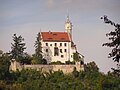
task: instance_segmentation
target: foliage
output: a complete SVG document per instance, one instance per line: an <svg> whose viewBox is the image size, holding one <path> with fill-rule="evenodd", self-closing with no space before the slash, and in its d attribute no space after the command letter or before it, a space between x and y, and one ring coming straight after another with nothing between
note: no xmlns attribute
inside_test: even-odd
<svg viewBox="0 0 120 90"><path fill-rule="evenodd" d="M103 73L99 72L97 68L98 68L95 62L91 62L87 64L86 63L87 70L78 72L75 67L73 71L71 74L65 74L61 71L54 71L44 72L38 71L31 69L22 69L21 71L11 72L9 78L5 78L2 80L0 80L0 90L120 90L120 78L116 78L116 76L113 76L115 75L110 73L105 75ZM1 64L7 66L6 63ZM8 56L3 56L6 57ZM5 77L7 77L6 75ZM5 73L5 70L4 71Z"/></svg>
<svg viewBox="0 0 120 90"><path fill-rule="evenodd" d="M110 38L108 39L112 42L104 43L103 46L111 47L112 49L112 50L109 54L109 58L111 58L115 61L113 62L117 62L118 64L117 63L118 67L120 67L119 65L120 57L120 24L117 24L108 19L107 16L103 16L105 17L101 17L101 19L104 19L104 22L111 25L115 27L115 30L110 32L105 35L108 37ZM120 75L120 69L120 68L116 69L118 70L114 69L112 70L114 70L118 72L119 72L118 74Z"/></svg>
<svg viewBox="0 0 120 90"><path fill-rule="evenodd" d="M21 61L22 63L27 64L31 64L31 62L32 58L29 54L25 53L24 52L23 57Z"/></svg>
<svg viewBox="0 0 120 90"><path fill-rule="evenodd" d="M10 51L11 57L11 58L16 60L20 62L21 62L22 58L23 58L24 50L26 49L25 44L23 41L24 41L24 37L23 39L21 35L19 36L18 37L15 33L13 36L13 41L15 42L10 44L12 45L11 48L13 50Z"/></svg>
<svg viewBox="0 0 120 90"><path fill-rule="evenodd" d="M51 64L55 65L58 65L65 64L60 61L57 61L55 62L48 63L50 64L53 65Z"/></svg>
<svg viewBox="0 0 120 90"><path fill-rule="evenodd" d="M34 54L32 57L31 64L47 64L47 60L43 58L44 59L41 59L37 58Z"/></svg>
<svg viewBox="0 0 120 90"><path fill-rule="evenodd" d="M41 38L40 33L38 33L36 39L34 47L35 45L35 56L34 54L35 60L38 60L36 62L40 64L42 64L42 59L43 59L42 55L42 51L41 40L40 42Z"/></svg>
<svg viewBox="0 0 120 90"><path fill-rule="evenodd" d="M75 64L75 61L72 61L72 63L69 59L69 61L66 61L65 64Z"/></svg>
<svg viewBox="0 0 120 90"><path fill-rule="evenodd" d="M41 64L47 64L47 60L43 58L41 62Z"/></svg>
<svg viewBox="0 0 120 90"><path fill-rule="evenodd" d="M103 82L102 84L102 88L105 90L116 90L120 89L120 78L116 78L111 76L107 76Z"/></svg>
<svg viewBox="0 0 120 90"><path fill-rule="evenodd" d="M109 53L109 57L113 57L113 59L115 62L119 62L120 58L120 24L116 24L107 18L107 16L104 16L103 18L105 23L113 25L115 28L115 30L110 32L111 33L107 33L106 36L109 36L109 40L112 41L108 43L104 43L103 46L113 47L112 51L113 52Z"/></svg>
<svg viewBox="0 0 120 90"><path fill-rule="evenodd" d="M73 53L73 60L75 61L79 61L79 53L77 52L75 53Z"/></svg>
<svg viewBox="0 0 120 90"><path fill-rule="evenodd" d="M0 56L2 56L3 52L4 51L0 50Z"/></svg>
<svg viewBox="0 0 120 90"><path fill-rule="evenodd" d="M99 69L95 62L93 60L92 62L85 64L85 71L88 72L98 72L99 70Z"/></svg>
<svg viewBox="0 0 120 90"><path fill-rule="evenodd" d="M74 77L78 77L79 76L79 72L75 69L77 68L75 66L74 69L72 73Z"/></svg>
<svg viewBox="0 0 120 90"><path fill-rule="evenodd" d="M39 59L34 55L36 54L33 54L32 57L31 64L40 64L40 63Z"/></svg>
<svg viewBox="0 0 120 90"><path fill-rule="evenodd" d="M0 58L0 80L3 80L8 78L9 76L9 69L10 63L10 59L7 53L5 53L1 55Z"/></svg>

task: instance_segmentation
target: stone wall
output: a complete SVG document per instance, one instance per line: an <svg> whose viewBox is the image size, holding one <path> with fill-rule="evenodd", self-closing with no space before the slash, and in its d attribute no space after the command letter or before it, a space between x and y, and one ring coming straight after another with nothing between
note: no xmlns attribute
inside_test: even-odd
<svg viewBox="0 0 120 90"><path fill-rule="evenodd" d="M80 62L76 62L76 64L74 65L22 65L19 63L15 61L12 61L10 66L10 70L15 71L18 69L19 70L24 69L22 68L27 69L32 69L41 70L43 72L48 72L49 70L56 71L61 70L65 73L71 73L74 69L75 67L77 71L83 70L82 71L84 70L84 66L79 64L81 63Z"/></svg>

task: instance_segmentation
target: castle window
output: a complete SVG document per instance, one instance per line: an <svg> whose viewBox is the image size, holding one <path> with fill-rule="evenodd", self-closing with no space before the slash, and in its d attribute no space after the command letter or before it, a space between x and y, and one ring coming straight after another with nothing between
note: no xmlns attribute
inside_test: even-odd
<svg viewBox="0 0 120 90"><path fill-rule="evenodd" d="M62 43L60 43L60 46L62 46Z"/></svg>
<svg viewBox="0 0 120 90"><path fill-rule="evenodd" d="M52 46L52 44L49 45Z"/></svg>
<svg viewBox="0 0 120 90"><path fill-rule="evenodd" d="M55 43L55 46L57 46L57 43Z"/></svg>
<svg viewBox="0 0 120 90"><path fill-rule="evenodd" d="M46 46L48 46L48 43L46 43Z"/></svg>
<svg viewBox="0 0 120 90"><path fill-rule="evenodd" d="M60 49L61 54L62 53L62 49Z"/></svg>
<svg viewBox="0 0 120 90"><path fill-rule="evenodd" d="M64 49L64 52L67 52L67 49Z"/></svg>
<svg viewBox="0 0 120 90"><path fill-rule="evenodd" d="M46 49L46 52L48 52L48 49Z"/></svg>
<svg viewBox="0 0 120 90"><path fill-rule="evenodd" d="M64 43L64 46L66 46L66 43Z"/></svg>
<svg viewBox="0 0 120 90"><path fill-rule="evenodd" d="M61 55L61 58L65 57L63 56L65 55Z"/></svg>
<svg viewBox="0 0 120 90"><path fill-rule="evenodd" d="M59 54L59 50L56 46L54 49L54 56L58 56Z"/></svg>

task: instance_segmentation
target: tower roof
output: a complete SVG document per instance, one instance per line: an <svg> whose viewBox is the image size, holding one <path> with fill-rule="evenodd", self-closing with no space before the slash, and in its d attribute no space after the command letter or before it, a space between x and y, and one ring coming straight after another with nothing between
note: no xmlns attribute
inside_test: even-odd
<svg viewBox="0 0 120 90"><path fill-rule="evenodd" d="M67 32L41 32L42 39L43 41L56 42L70 42L70 39Z"/></svg>
<svg viewBox="0 0 120 90"><path fill-rule="evenodd" d="M71 23L70 18L69 20L69 15L67 15L66 23Z"/></svg>

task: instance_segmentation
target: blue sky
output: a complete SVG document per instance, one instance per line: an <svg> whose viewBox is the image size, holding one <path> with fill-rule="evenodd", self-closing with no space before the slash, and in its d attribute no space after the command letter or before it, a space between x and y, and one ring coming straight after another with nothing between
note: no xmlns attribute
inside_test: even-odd
<svg viewBox="0 0 120 90"><path fill-rule="evenodd" d="M103 43L108 41L108 40L105 36L106 33L109 32L114 29L114 27L104 24L102 20L100 18L101 16L106 15L112 20L117 23L120 23L120 10L119 12L120 6L120 0L0 0L0 49L4 51L5 52L7 52L11 50L12 36L15 32L18 35L22 35L22 37L24 37L26 44L27 48L26 51L31 54L34 53L34 43L36 39L36 35L40 30L45 31L50 31L48 30L55 31L64 31L64 24L66 19L67 13L68 11L69 13L70 19L73 24L73 38L74 42L77 46L78 51L85 56L85 63L92 61L95 61L99 67L102 72L106 72L110 70L111 67L115 67L115 63L110 59L107 58L108 53L110 52L110 48L105 47L101 47Z"/></svg>

